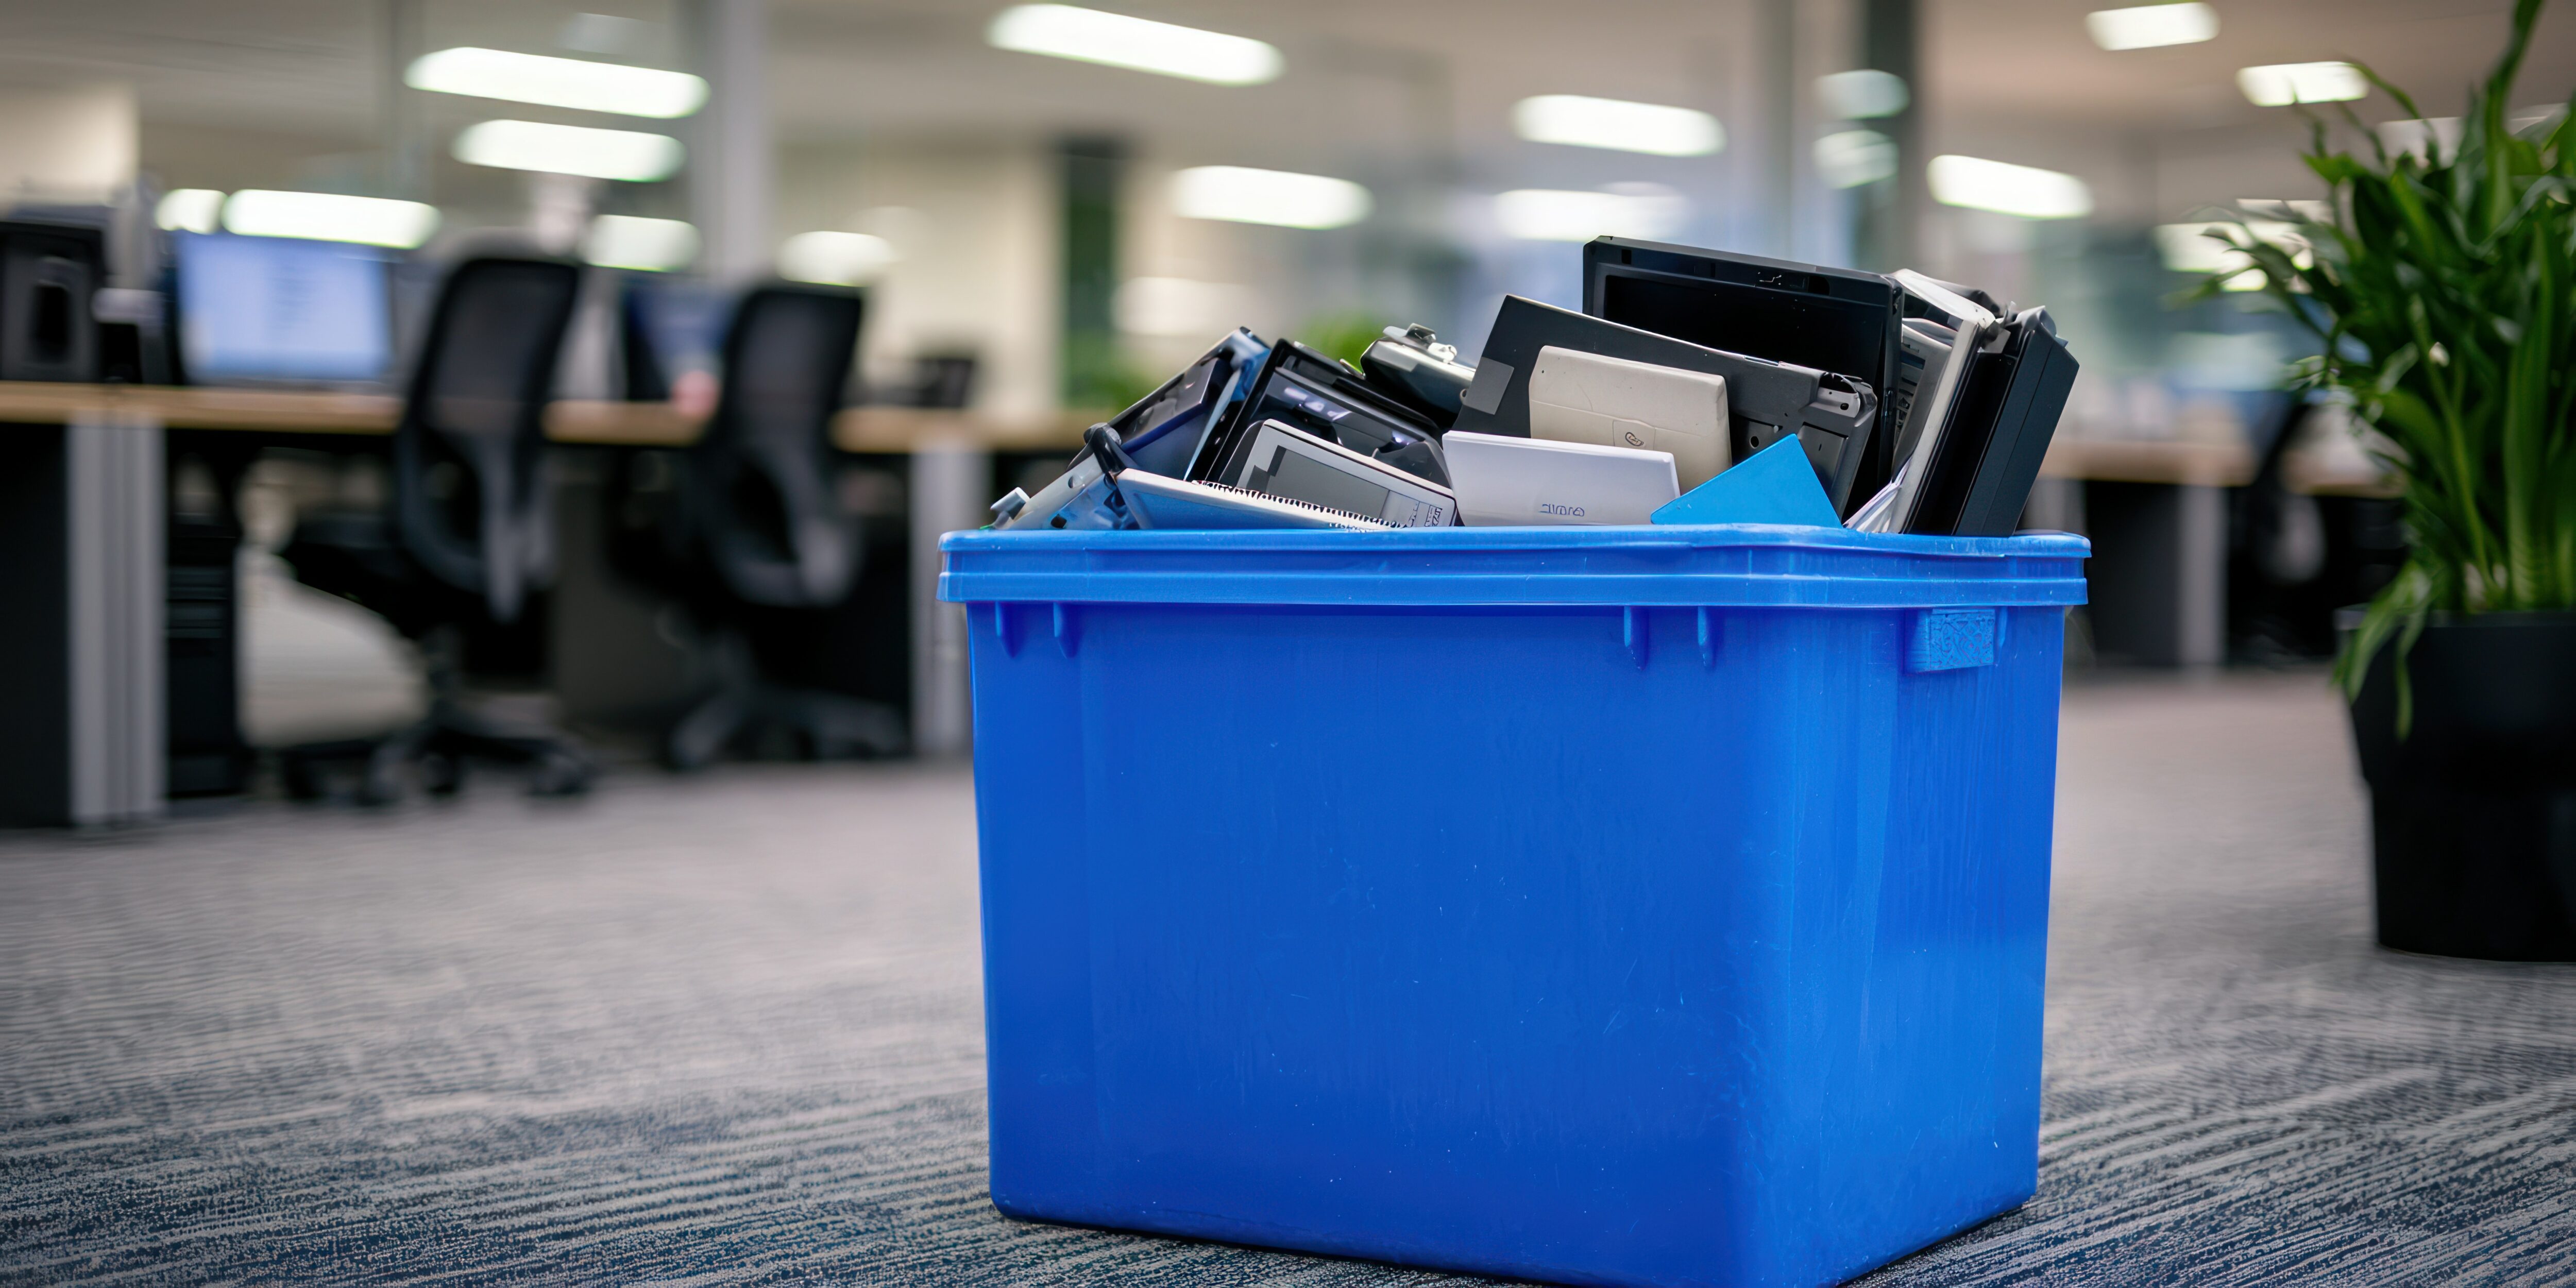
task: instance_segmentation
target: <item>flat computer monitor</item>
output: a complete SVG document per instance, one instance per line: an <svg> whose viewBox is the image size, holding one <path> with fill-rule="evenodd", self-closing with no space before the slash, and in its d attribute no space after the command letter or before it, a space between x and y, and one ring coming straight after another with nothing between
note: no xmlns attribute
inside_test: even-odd
<svg viewBox="0 0 2576 1288"><path fill-rule="evenodd" d="M1696 248L1605 237L1583 247L1585 314L1704 347L1838 374L1869 384L1877 394L1880 420L1854 487L1852 505L1866 499L1888 476L1895 437L1901 293L1885 275Z"/></svg>
<svg viewBox="0 0 2576 1288"><path fill-rule="evenodd" d="M199 383L337 385L377 383L388 379L393 358L388 252L347 243L285 238L175 233L176 287L182 360L189 379Z"/></svg>

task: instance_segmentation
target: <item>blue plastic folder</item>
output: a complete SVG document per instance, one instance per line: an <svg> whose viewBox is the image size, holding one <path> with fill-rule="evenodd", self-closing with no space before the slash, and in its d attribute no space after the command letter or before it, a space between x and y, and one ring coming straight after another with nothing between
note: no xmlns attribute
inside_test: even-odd
<svg viewBox="0 0 2576 1288"><path fill-rule="evenodd" d="M1660 525L1770 524L1837 528L1841 522L1796 437L1785 437L1653 512L1649 522Z"/></svg>
<svg viewBox="0 0 2576 1288"><path fill-rule="evenodd" d="M941 597L965 605L971 639L993 1203L1005 1214L1572 1284L1801 1287L1845 1280L2021 1204L2036 1186L2049 867L2063 614L2084 597L2082 538L1897 536L1775 526L951 533ZM1773 451L1718 477L1740 489L1776 464L1817 488L1803 457Z"/></svg>

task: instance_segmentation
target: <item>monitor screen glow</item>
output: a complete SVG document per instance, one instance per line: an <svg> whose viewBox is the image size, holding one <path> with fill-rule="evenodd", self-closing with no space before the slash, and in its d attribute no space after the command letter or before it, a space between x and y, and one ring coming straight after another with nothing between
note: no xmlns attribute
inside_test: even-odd
<svg viewBox="0 0 2576 1288"><path fill-rule="evenodd" d="M191 379L215 383L311 382L326 383L384 380L392 360L387 259L379 249L346 243L216 234L178 234L176 252L183 355Z"/></svg>

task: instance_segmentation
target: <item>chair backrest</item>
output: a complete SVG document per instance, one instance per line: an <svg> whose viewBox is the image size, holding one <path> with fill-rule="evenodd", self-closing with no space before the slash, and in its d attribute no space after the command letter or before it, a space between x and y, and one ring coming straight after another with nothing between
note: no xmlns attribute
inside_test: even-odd
<svg viewBox="0 0 2576 1288"><path fill-rule="evenodd" d="M749 603L777 607L818 607L836 603L847 591L859 563L859 532L839 503L832 485L830 427L848 384L863 316L863 297L851 289L769 283L748 291L737 308L723 350L723 377L717 408L706 432L690 450L687 480L694 526L727 590Z"/></svg>
<svg viewBox="0 0 2576 1288"><path fill-rule="evenodd" d="M551 505L545 472L544 412L578 292L580 269L567 261L478 257L455 266L441 287L396 433L392 483L395 529L406 552L441 581L480 594L495 621L515 621L532 585L543 583L552 567Z"/></svg>

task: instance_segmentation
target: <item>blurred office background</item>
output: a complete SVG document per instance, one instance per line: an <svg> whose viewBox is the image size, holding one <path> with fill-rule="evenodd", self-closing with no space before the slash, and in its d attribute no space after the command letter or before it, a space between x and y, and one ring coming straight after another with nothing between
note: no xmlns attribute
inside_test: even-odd
<svg viewBox="0 0 2576 1288"><path fill-rule="evenodd" d="M853 422L831 484L866 550L846 595L802 634L801 682L882 706L913 750L953 754L967 743L958 624L928 604L938 531L980 523L985 499L1052 474L1078 426L1146 390L1237 324L1343 351L1387 323L1427 323L1473 358L1504 293L1578 306L1577 242L1606 232L1878 270L1911 266L2054 311L2084 369L2026 524L2094 535L2094 606L2075 624L2078 665L2203 666L2310 661L2332 650L2331 610L2364 598L2395 565L2401 540L2383 482L2342 414L2280 393L2301 340L2248 292L2176 304L2225 254L2198 234L2217 211L2315 200L2322 189L2297 156L2315 118L2406 148L2441 136L2502 37L2504 2L2241 0L2102 9L2074 0L1877 0L1248 6L1188 0L1096 10L930 0L376 0L102 1L0 8L0 188L20 214L87 210L103 230L111 286L181 290L168 360L123 378L399 396L446 267L497 246L588 261L552 390L557 399L706 412L721 385L717 346L740 291L771 277L859 289L866 305L849 403L950 416ZM594 735L664 727L710 686L708 615L611 566L618 513L650 445L612 432L556 453L560 571L544 605L536 688ZM207 539L279 546L304 514L382 497L382 453L283 433L263 439L171 439L172 523L224 516ZM253 280L294 259L287 242L381 263L385 294L313 303L302 329L263 342L232 292L184 290L192 258ZM374 682L254 638L276 665L242 677L244 718L285 721L273 743L328 734L332 710ZM2548 15L2521 85L2536 115L2576 83L2576 14ZM2342 64L2359 60L2421 95L2417 121ZM208 592L259 610L258 576Z"/></svg>
<svg viewBox="0 0 2576 1288"><path fill-rule="evenodd" d="M2286 392L2302 339L2246 289L2176 299L2232 261L2200 233L2226 207L2269 224L2324 190L2298 157L2313 124L2400 150L2443 141L2507 37L2511 0L1505 0L1452 4L1108 0L0 0L0 1279L44 1283L416 1279L911 1283L1430 1283L1430 1274L1004 1220L990 1203L978 860L964 615L935 601L939 537L1062 470L1082 430L1241 326L1348 355L1385 325L1424 323L1475 359L1504 294L1580 306L1579 243L1604 232L1876 271L1913 267L2054 313L2082 371L2022 525L2089 535L2089 604L2069 617L2051 856L2040 1189L2033 1201L1870 1282L2566 1282L2576 1121L2576 974L2379 950L2373 939L2372 815L2327 670L2337 611L2381 586L2405 552L2396 499L2343 410ZM2544 118L2576 90L2576 1L2543 15L2511 114ZM1670 774L1626 764L1534 765L1526 790L1675 791ZM1070 861L1132 839L1098 803L1063 822ZM1875 959L1897 980L1949 949L1889 931ZM2426 849L2473 856L2507 812L2483 807ZM1093 801L1153 796L1143 763L1094 772ZM1986 790L1888 756L1899 790ZM666 774L651 761L874 759ZM1094 931L1093 953L1169 906L1148 897ZM1435 727L1370 764L1397 792ZM2551 905L2510 896L2492 921L2537 924ZM1688 1024L1676 993L1628 1033ZM2402 109L2354 61L2419 96ZM1128 898L1095 874L1073 899Z"/></svg>

